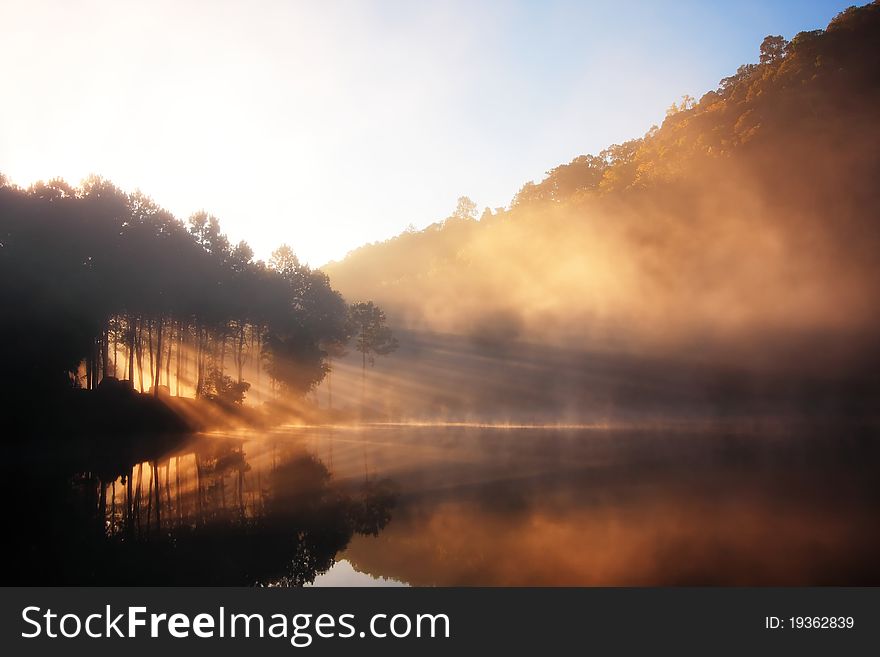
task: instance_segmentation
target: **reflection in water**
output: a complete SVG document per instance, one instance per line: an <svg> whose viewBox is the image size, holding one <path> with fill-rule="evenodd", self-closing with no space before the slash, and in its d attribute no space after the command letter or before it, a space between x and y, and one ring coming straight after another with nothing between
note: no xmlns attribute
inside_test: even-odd
<svg viewBox="0 0 880 657"><path fill-rule="evenodd" d="M62 485L48 477L28 478L34 494L49 498L51 504L68 508L63 517L56 517L59 507L47 509L51 525L33 524L24 537L27 579L47 582L175 584L267 584L277 586L302 586L328 570L355 534L377 535L389 521L396 496L390 482L368 479L344 487L335 482L327 467L299 443L274 444L215 438L188 441L166 456L123 466L111 449L87 471L77 472ZM50 567L59 561L63 563L60 574Z"/></svg>
<svg viewBox="0 0 880 657"><path fill-rule="evenodd" d="M414 585L560 586L581 585L731 585L880 584L880 525L876 521L880 498L876 474L880 459L876 431L851 427L733 426L628 430L482 429L462 428L388 428L334 439L336 471L341 477L347 463L351 477L365 454L371 472L394 478L401 492L393 521L379 537L355 537L342 556L360 571L399 579Z"/></svg>
<svg viewBox="0 0 880 657"><path fill-rule="evenodd" d="M13 534L21 565L10 579L26 583L92 583L324 585L479 585L880 584L877 467L880 457L875 429L846 427L740 426L638 430L377 426L362 428L292 429L260 434L151 441L150 451L119 443L97 445L90 455L73 445L66 456L62 444L15 453L7 479L15 488L12 516L22 531Z"/></svg>

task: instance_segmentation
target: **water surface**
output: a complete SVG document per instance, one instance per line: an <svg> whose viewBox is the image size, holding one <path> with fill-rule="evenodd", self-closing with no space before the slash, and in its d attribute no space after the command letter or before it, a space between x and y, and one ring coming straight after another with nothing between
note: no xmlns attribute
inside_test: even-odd
<svg viewBox="0 0 880 657"><path fill-rule="evenodd" d="M366 427L283 428L273 431L96 441L89 450L57 441L14 451L5 480L13 485L7 499L19 531L11 533L20 567L8 577L12 582L93 584L396 585L462 586L880 584L876 555L880 546L877 435L866 427L768 425L597 428L378 425Z"/></svg>

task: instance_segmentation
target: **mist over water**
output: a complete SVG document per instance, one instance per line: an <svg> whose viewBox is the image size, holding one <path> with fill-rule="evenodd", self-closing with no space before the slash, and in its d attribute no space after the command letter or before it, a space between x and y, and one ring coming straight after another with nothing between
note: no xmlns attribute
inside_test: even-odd
<svg viewBox="0 0 880 657"><path fill-rule="evenodd" d="M869 584L880 582L875 556L880 540L874 514L880 493L875 483L876 435L858 425L729 425L605 428L407 426L298 428L179 439L142 463L120 456L114 466L106 456L65 460L36 451L14 453L7 461L7 519L16 529L11 538L16 567L6 577L10 583L288 585L319 584L512 585Z"/></svg>

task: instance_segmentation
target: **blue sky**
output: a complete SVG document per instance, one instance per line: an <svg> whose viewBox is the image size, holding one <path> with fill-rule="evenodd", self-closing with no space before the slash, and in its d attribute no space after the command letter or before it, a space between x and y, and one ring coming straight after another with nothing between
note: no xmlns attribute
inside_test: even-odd
<svg viewBox="0 0 880 657"><path fill-rule="evenodd" d="M73 2L0 3L0 59L6 63L4 103L0 109L0 170L21 185L58 175L74 182L95 171L129 190L140 187L182 218L201 208L215 213L233 239L248 239L261 258L285 241L305 260L317 266L363 243L388 238L412 224L420 228L450 214L459 195L468 195L481 206L505 206L523 183L576 156L642 134L663 118L667 106L685 93L699 97L743 63L756 61L762 37L820 28L850 3L829 1L639 2L144 2L139 4L88 0Z"/></svg>

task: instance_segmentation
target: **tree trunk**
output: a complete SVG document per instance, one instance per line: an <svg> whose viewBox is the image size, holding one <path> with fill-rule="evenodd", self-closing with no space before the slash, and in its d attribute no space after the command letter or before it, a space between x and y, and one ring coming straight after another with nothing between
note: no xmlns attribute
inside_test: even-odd
<svg viewBox="0 0 880 657"><path fill-rule="evenodd" d="M154 360L153 339L153 321L152 319L148 321L148 335L149 363L150 367L149 370L151 378L151 387L155 389L156 387L156 382L154 376L156 372Z"/></svg>
<svg viewBox="0 0 880 657"><path fill-rule="evenodd" d="M139 380L139 389L142 394L144 391L143 360L143 320L139 317L137 324L136 354L137 360Z"/></svg>
<svg viewBox="0 0 880 657"><path fill-rule="evenodd" d="M99 479L98 483L100 487L99 516L100 520L100 525L103 535L106 525L105 525L107 513L106 510L106 497L107 487L104 482L105 481Z"/></svg>
<svg viewBox="0 0 880 657"><path fill-rule="evenodd" d="M135 328L133 319L129 317L128 322L129 341L128 346L129 351L128 356L128 378L133 390L134 388L134 363L135 341Z"/></svg>
<svg viewBox="0 0 880 657"><path fill-rule="evenodd" d="M128 474L126 485L126 529L128 533L133 534L134 528L133 516L134 508L133 488L134 466L132 466Z"/></svg>
<svg viewBox="0 0 880 657"><path fill-rule="evenodd" d="M239 336L237 356L238 382L240 384L243 380L243 370L244 358L243 353L245 341L245 326L243 322L240 322L239 327Z"/></svg>
<svg viewBox="0 0 880 657"><path fill-rule="evenodd" d="M181 496L180 491L181 487L180 472L180 458L179 455L175 457L175 485L176 511L179 524L182 518L181 501Z"/></svg>
<svg viewBox="0 0 880 657"><path fill-rule="evenodd" d="M135 495L134 499L135 503L135 516L138 533L140 532L141 522L141 512L140 505L142 485L142 463L138 463L138 474Z"/></svg>
<svg viewBox="0 0 880 657"><path fill-rule="evenodd" d="M86 381L86 389L91 391L92 387L92 362L91 353L89 353L85 359Z"/></svg>
<svg viewBox="0 0 880 657"><path fill-rule="evenodd" d="M151 470L150 474L148 494L147 517L146 535L149 537L151 525L153 497L154 483L155 467L151 462L150 465Z"/></svg>
<svg viewBox="0 0 880 657"><path fill-rule="evenodd" d="M176 358L176 394L179 398L181 394L180 386L182 357L184 335L185 325L181 323L178 326L178 334Z"/></svg>
<svg viewBox="0 0 880 657"><path fill-rule="evenodd" d="M119 326L119 319L117 316L115 324L116 328L113 333L113 348L114 352L113 363L113 374L114 378L118 378L118 348Z"/></svg>
<svg viewBox="0 0 880 657"><path fill-rule="evenodd" d="M203 498L202 475L198 452L194 456L195 463L196 481L197 503L197 511L199 518L198 517L200 524L203 520L204 516Z"/></svg>
<svg viewBox="0 0 880 657"><path fill-rule="evenodd" d="M203 335L201 327L197 327L197 343L196 366L197 371L195 397L200 398L203 386L203 353L204 349L203 344Z"/></svg>
<svg viewBox="0 0 880 657"><path fill-rule="evenodd" d="M101 378L105 380L109 375L109 319L105 324L103 332L102 343L102 365L103 365Z"/></svg>
<svg viewBox="0 0 880 657"><path fill-rule="evenodd" d="M226 341L226 329L225 326L221 333L220 338L220 351L219 364L220 376L222 377L224 373L225 365Z"/></svg>
<svg viewBox="0 0 880 657"><path fill-rule="evenodd" d="M155 481L155 492L156 514L156 524L157 532L161 533L161 519L160 515L161 503L160 480L157 462L153 462L153 470Z"/></svg>
<svg viewBox="0 0 880 657"><path fill-rule="evenodd" d="M114 479L111 484L111 510L110 531L110 535L115 534L116 524L116 480Z"/></svg>
<svg viewBox="0 0 880 657"><path fill-rule="evenodd" d="M157 338L156 359L155 376L153 380L153 392L155 397L159 397L159 387L162 363L162 347L163 325L163 320L160 318L157 323Z"/></svg>
<svg viewBox="0 0 880 657"><path fill-rule="evenodd" d="M255 400L258 404L262 399L262 392L260 388L260 367L262 358L261 341L262 330L258 327L253 334L252 332L252 343L255 344L255 355L254 359L255 367L255 386L256 396Z"/></svg>
<svg viewBox="0 0 880 657"><path fill-rule="evenodd" d="M170 372L171 368L172 352L174 344L174 324L172 320L169 327L168 344L166 363L165 371L166 377L166 384L169 390L169 395L171 390L170 381Z"/></svg>

